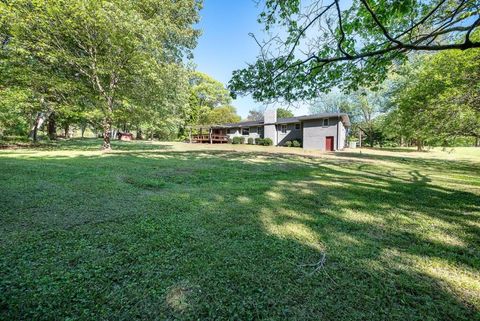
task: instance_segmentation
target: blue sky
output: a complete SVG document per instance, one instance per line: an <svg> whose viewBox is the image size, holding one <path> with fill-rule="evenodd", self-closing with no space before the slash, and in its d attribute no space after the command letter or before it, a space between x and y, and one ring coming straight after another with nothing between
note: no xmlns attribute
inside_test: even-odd
<svg viewBox="0 0 480 321"><path fill-rule="evenodd" d="M201 12L201 20L198 27L203 30L203 35L199 38L198 45L194 52L194 61L197 66L197 70L206 73L226 85L230 79L233 71L245 67L247 62L254 62L259 50L254 40L248 35L249 31L261 36L262 30L262 26L256 22L261 9L257 7L253 0L204 0L204 7ZM245 97L234 100L233 104L237 109L237 113L244 118L247 116L249 110L255 108L264 107L263 103L256 103L249 97ZM306 110L301 109L291 110L296 114L305 114Z"/></svg>

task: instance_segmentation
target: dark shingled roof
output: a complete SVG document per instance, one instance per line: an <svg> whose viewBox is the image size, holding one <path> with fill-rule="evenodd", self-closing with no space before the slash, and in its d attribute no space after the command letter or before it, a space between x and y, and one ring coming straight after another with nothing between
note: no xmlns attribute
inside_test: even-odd
<svg viewBox="0 0 480 321"><path fill-rule="evenodd" d="M254 126L263 125L263 120L261 121L245 121L234 123L230 123L224 124L221 126L228 127L247 127Z"/></svg>
<svg viewBox="0 0 480 321"><path fill-rule="evenodd" d="M326 118L337 117L341 117L346 127L351 125L349 119L348 114L344 113L319 113L319 114L299 116L294 117L282 118L278 118L275 124L297 123L298 122L308 120L312 120ZM264 125L264 121L263 120L259 121L244 121L235 123L231 123L223 124L217 127L249 127L253 126Z"/></svg>
<svg viewBox="0 0 480 321"><path fill-rule="evenodd" d="M276 123L294 123L299 122L299 121L298 117L289 117L287 118L278 118Z"/></svg>

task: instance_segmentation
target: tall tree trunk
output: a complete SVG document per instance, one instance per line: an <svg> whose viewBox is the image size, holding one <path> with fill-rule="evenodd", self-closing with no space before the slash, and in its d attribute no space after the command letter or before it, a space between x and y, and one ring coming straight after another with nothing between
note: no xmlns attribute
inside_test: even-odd
<svg viewBox="0 0 480 321"><path fill-rule="evenodd" d="M70 133L69 135L70 130L69 123L66 123L64 126L64 130L65 138L70 138Z"/></svg>
<svg viewBox="0 0 480 321"><path fill-rule="evenodd" d="M84 134L87 126L85 125L81 125L81 138L83 139L84 138Z"/></svg>
<svg viewBox="0 0 480 321"><path fill-rule="evenodd" d="M56 117L55 112L52 112L49 117L48 120L48 125L47 129L48 133L48 136L50 140L55 140L57 139L56 132Z"/></svg>
<svg viewBox="0 0 480 321"><path fill-rule="evenodd" d="M423 151L423 141L421 139L417 139L417 151Z"/></svg>
<svg viewBox="0 0 480 321"><path fill-rule="evenodd" d="M109 150L111 149L111 145L110 141L111 137L111 122L107 119L106 118L103 124L103 142L102 149L105 150Z"/></svg>
<svg viewBox="0 0 480 321"><path fill-rule="evenodd" d="M37 117L34 124L32 129L30 133L30 137L31 137L34 143L36 143L38 139L37 140L38 124L38 117Z"/></svg>
<svg viewBox="0 0 480 321"><path fill-rule="evenodd" d="M475 142L475 147L480 147L480 136L477 136Z"/></svg>
<svg viewBox="0 0 480 321"><path fill-rule="evenodd" d="M45 120L45 113L41 112L38 112L35 119L34 123L31 130L29 134L29 138L30 136L35 144L36 143L38 139L37 134L38 134L38 130L43 124Z"/></svg>
<svg viewBox="0 0 480 321"><path fill-rule="evenodd" d="M103 124L103 141L102 150L111 150L111 143L112 127L112 123L113 109L114 101L112 96L108 96L106 97L107 103L107 109L105 112Z"/></svg>
<svg viewBox="0 0 480 321"><path fill-rule="evenodd" d="M141 140L143 139L142 135L142 131L140 127L137 127L137 133L136 138L137 140Z"/></svg>
<svg viewBox="0 0 480 321"><path fill-rule="evenodd" d="M370 128L368 137L370 146L372 148L374 147L374 143L373 130L371 130Z"/></svg>

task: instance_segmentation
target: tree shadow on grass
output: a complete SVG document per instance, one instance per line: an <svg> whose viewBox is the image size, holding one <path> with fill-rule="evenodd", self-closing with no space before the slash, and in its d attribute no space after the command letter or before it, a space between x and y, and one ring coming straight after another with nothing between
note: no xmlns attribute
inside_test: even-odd
<svg viewBox="0 0 480 321"><path fill-rule="evenodd" d="M68 151L96 151L101 150L103 141L102 139L92 138L74 138L70 139L64 139L56 140L45 143L41 143L34 145L17 146L25 148L28 150L46 150L59 151L63 150ZM111 140L111 146L114 151L131 151L162 150L171 149L171 145L165 144L160 144L150 141L129 141Z"/></svg>
<svg viewBox="0 0 480 321"><path fill-rule="evenodd" d="M107 163L99 157L85 156L63 159L51 157L44 159L27 158L4 162L1 192L6 202L2 204L1 245L0 317L46 319L75 316L80 319L194 319L387 320L475 320L480 318L478 296L474 285L479 274L479 195L436 185L425 171L431 168L449 172L449 164L432 161L392 172L380 165L364 164L348 159L322 160L258 153L212 152L149 152L109 154Z"/></svg>
<svg viewBox="0 0 480 321"><path fill-rule="evenodd" d="M461 173L471 173L475 175L480 175L480 163L466 160L454 160L438 159L423 157L419 158L388 155L381 155L362 153L341 152L336 154L337 157L343 158L378 161L385 161L423 169L438 169Z"/></svg>

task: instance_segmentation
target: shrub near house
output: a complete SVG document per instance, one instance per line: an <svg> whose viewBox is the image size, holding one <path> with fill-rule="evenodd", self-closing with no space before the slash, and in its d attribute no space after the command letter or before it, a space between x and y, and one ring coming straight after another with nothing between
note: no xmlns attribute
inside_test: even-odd
<svg viewBox="0 0 480 321"><path fill-rule="evenodd" d="M263 139L263 145L266 146L272 146L273 144L273 142L271 138L267 138Z"/></svg>
<svg viewBox="0 0 480 321"><path fill-rule="evenodd" d="M233 136L232 143L235 144L244 144L245 138L246 137L240 136L235 136L234 138Z"/></svg>

